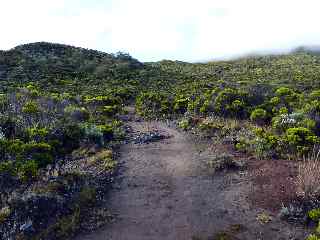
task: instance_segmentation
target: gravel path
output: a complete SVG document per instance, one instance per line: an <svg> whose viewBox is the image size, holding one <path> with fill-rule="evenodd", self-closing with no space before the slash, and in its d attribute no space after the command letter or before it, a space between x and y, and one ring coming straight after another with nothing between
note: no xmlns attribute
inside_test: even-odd
<svg viewBox="0 0 320 240"><path fill-rule="evenodd" d="M219 239L212 236L217 233L223 231L231 235L231 239L264 239L268 240L287 239L303 239L302 235L304 231L279 220L274 215L270 223L262 224L256 219L261 210L251 208L247 200L248 193L250 189L250 181L247 172L234 172L209 174L203 163L211 157L205 144L195 142L183 133L160 122L142 123L132 123L133 135L146 131L152 127L172 137L147 144L138 144L132 143L125 145L121 148L121 168L119 177L109 194L107 201L111 212L115 215L115 221L109 224L103 229L91 234L78 236L77 240L164 240Z"/></svg>

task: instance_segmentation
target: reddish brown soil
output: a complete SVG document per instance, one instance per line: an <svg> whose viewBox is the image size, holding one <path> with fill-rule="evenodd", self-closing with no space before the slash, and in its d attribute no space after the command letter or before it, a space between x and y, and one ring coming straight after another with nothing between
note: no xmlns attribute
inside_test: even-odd
<svg viewBox="0 0 320 240"><path fill-rule="evenodd" d="M252 204L257 207L263 208L269 210L273 212L278 212L283 204L285 205L296 197L296 189L295 180L297 173L297 169L296 162L292 161L284 160L255 160L257 159L249 161L249 171L252 178L252 188L250 193L249 198Z"/></svg>

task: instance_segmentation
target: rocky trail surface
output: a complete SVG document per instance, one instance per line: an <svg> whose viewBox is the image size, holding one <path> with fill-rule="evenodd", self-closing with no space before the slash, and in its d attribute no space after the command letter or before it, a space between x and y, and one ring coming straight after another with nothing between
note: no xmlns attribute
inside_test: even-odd
<svg viewBox="0 0 320 240"><path fill-rule="evenodd" d="M77 240L176 240L243 239L253 240L258 239L275 240L304 239L304 230L279 220L276 214L252 207L248 200L248 195L251 189L251 184L249 174L246 170L233 170L213 173L209 171L206 163L212 155L207 144L196 140L162 122L130 122L133 141L122 146L120 150L120 169L119 175L107 197L106 203L115 219L103 228L93 233L78 236ZM136 137L155 129L158 135L167 137L160 137L155 141L138 141Z"/></svg>

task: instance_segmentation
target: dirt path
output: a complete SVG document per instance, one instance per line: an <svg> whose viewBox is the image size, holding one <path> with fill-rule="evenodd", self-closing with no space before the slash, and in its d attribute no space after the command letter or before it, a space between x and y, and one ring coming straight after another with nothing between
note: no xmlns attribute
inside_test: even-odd
<svg viewBox="0 0 320 240"><path fill-rule="evenodd" d="M264 239L268 240L285 239L304 239L297 233L303 231L295 228L289 224L279 221L275 215L270 223L262 224L256 218L261 211L250 208L247 199L247 195L250 190L250 182L246 172L234 172L209 174L205 167L204 163L210 156L210 152L206 151L206 145L194 142L182 133L159 122L154 122L152 126L173 137L150 144L135 144L131 143L123 146L121 150L121 169L119 179L109 194L107 202L112 213L116 216L115 221L98 232L76 238L80 240L162 240L220 239L212 237L217 233L223 231L230 233L233 237L229 239ZM147 123L132 123L133 132L142 132L146 130Z"/></svg>

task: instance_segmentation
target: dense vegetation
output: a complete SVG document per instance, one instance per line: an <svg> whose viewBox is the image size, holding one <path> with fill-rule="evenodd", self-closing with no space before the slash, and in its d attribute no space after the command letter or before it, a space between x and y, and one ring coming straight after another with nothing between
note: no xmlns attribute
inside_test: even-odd
<svg viewBox="0 0 320 240"><path fill-rule="evenodd" d="M93 166L105 172L111 172L116 164L112 157L112 150L124 136L121 120L125 105L135 105L137 113L146 118L163 118L178 119L180 127L185 130L193 129L213 139L218 139L232 145L239 151L252 154L259 158L274 159L300 159L310 154L320 142L320 56L311 52L299 50L287 55L248 57L235 60L194 64L176 61L162 61L154 63L141 63L126 53L110 54L62 45L45 43L35 43L16 47L9 51L0 51L0 186L1 190L0 207L0 234L7 237L13 234L19 234L27 239L31 236L48 239L51 234L53 239L65 239L67 232L76 230L81 215L86 213L85 209L95 201L100 190L91 171ZM30 202L48 200L58 203L57 196L63 197L66 191L70 193L64 207L60 208L49 214L58 216L53 220L36 222L39 216L27 214ZM85 169L75 170L70 165L77 159L82 161L80 155L86 157ZM301 193L306 200L319 197L319 192L301 189ZM72 181L76 183L72 189L68 189ZM27 224L32 221L32 227Z"/></svg>

